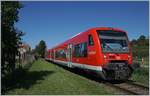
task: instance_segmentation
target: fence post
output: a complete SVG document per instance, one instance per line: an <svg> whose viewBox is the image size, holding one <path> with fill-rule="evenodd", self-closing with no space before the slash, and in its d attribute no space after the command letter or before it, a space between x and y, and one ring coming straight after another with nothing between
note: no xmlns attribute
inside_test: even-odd
<svg viewBox="0 0 150 96"><path fill-rule="evenodd" d="M142 56L142 62L141 62L143 66L144 64L144 58Z"/></svg>

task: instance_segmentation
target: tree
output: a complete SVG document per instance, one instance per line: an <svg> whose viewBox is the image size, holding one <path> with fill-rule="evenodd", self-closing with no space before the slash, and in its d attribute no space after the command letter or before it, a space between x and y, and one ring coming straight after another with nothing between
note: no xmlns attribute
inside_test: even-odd
<svg viewBox="0 0 150 96"><path fill-rule="evenodd" d="M140 40L145 40L147 38L143 35L142 35L137 39Z"/></svg>
<svg viewBox="0 0 150 96"><path fill-rule="evenodd" d="M15 64L16 60L15 58L18 53L18 45L21 41L21 36L23 35L22 32L14 27L15 22L19 21L18 20L18 16L19 10L22 6L18 1L2 1L1 4L2 11L1 14L1 21L2 19L1 24L2 29L1 31L2 39L1 37L2 53L2 62L1 66L2 76L3 77L6 73L11 72L15 69Z"/></svg>
<svg viewBox="0 0 150 96"><path fill-rule="evenodd" d="M133 56L143 57L147 57L149 54L149 40L148 36L147 38L143 35L139 36L139 37L136 41L135 39L131 41L132 46Z"/></svg>
<svg viewBox="0 0 150 96"><path fill-rule="evenodd" d="M137 40L133 39L131 42L131 46L136 46L137 42Z"/></svg>
<svg viewBox="0 0 150 96"><path fill-rule="evenodd" d="M35 47L35 54L43 58L44 58L46 49L46 45L45 41L41 40L39 44Z"/></svg>
<svg viewBox="0 0 150 96"><path fill-rule="evenodd" d="M145 46L143 45L147 45L146 44L145 40L146 42L146 37L143 35L141 35L138 39L138 45Z"/></svg>

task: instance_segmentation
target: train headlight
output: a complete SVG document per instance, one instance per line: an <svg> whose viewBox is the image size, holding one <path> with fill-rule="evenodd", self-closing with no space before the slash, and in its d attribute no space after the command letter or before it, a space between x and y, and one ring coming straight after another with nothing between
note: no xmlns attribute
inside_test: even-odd
<svg viewBox="0 0 150 96"><path fill-rule="evenodd" d="M106 59L106 55L104 55L104 59Z"/></svg>
<svg viewBox="0 0 150 96"><path fill-rule="evenodd" d="M128 55L128 59L132 58L130 57L132 56Z"/></svg>

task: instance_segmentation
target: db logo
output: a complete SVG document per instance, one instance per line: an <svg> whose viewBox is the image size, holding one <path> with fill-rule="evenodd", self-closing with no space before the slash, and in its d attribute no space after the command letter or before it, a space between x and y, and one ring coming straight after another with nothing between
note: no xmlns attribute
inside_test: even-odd
<svg viewBox="0 0 150 96"><path fill-rule="evenodd" d="M121 59L120 56L117 56L116 59Z"/></svg>
<svg viewBox="0 0 150 96"><path fill-rule="evenodd" d="M96 54L96 52L94 51L90 51L89 54L92 55Z"/></svg>

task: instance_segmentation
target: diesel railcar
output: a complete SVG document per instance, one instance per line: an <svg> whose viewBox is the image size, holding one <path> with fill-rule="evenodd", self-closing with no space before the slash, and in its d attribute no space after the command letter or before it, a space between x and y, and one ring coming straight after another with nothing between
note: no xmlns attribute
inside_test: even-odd
<svg viewBox="0 0 150 96"><path fill-rule="evenodd" d="M70 68L74 68L77 67L82 69L91 71L100 76L104 79L107 80L127 80L131 75L136 65L132 63L132 52L130 44L127 35L128 34L124 31L116 28L102 27L98 27L96 28L92 28L84 32L82 32L72 37L68 40L48 50L47 51L46 59L62 65L67 66Z"/></svg>

